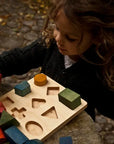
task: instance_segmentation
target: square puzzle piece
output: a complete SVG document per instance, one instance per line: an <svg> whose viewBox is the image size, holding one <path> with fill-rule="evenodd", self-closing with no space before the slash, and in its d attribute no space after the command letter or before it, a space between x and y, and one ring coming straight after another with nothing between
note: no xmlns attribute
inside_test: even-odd
<svg viewBox="0 0 114 144"><path fill-rule="evenodd" d="M66 105L67 106L71 109L73 110L81 104L81 99L79 94L73 91L68 88L65 89L61 92L58 94L59 98L59 101Z"/></svg>

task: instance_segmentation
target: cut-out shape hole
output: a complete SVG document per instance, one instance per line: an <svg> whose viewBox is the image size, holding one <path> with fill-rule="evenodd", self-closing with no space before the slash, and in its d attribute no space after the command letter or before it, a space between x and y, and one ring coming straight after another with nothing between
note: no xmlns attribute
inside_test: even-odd
<svg viewBox="0 0 114 144"><path fill-rule="evenodd" d="M11 111L13 112L12 116L17 117L20 119L23 119L25 116L24 112L27 110L24 108L19 109L15 108L14 107Z"/></svg>
<svg viewBox="0 0 114 144"><path fill-rule="evenodd" d="M41 125L36 122L32 121L28 121L30 122L27 122L25 126L27 131L32 135L33 135L37 136L42 135L43 131L43 129Z"/></svg>
<svg viewBox="0 0 114 144"><path fill-rule="evenodd" d="M33 98L32 101L32 108L38 108L42 105L46 103L46 100L45 99L41 99Z"/></svg>
<svg viewBox="0 0 114 144"><path fill-rule="evenodd" d="M59 91L59 87L48 87L47 90L47 95L58 95Z"/></svg>
<svg viewBox="0 0 114 144"><path fill-rule="evenodd" d="M7 97L3 100L3 104L7 106L8 108L12 103L13 105L14 101L8 97Z"/></svg>
<svg viewBox="0 0 114 144"><path fill-rule="evenodd" d="M58 119L58 117L55 107L54 106L52 107L46 111L42 114L41 115L46 117L54 119Z"/></svg>

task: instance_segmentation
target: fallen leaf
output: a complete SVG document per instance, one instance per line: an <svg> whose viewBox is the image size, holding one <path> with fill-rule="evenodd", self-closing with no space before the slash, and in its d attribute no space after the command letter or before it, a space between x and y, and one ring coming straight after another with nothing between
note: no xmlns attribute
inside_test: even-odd
<svg viewBox="0 0 114 144"><path fill-rule="evenodd" d="M2 20L4 19L0 18L0 22L4 21Z"/></svg>

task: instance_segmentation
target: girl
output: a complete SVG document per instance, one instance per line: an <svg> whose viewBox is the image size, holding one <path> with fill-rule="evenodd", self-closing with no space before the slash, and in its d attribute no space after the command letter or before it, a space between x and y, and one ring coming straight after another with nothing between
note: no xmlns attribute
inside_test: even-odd
<svg viewBox="0 0 114 144"><path fill-rule="evenodd" d="M87 111L91 116L94 120L95 112L94 113L95 108L107 117L114 118L114 107L113 103L114 89L114 52L114 43L113 39L114 35L114 2L111 0L62 0L54 0L49 14L49 18L53 19L55 26L53 34L54 38L50 42L48 49L44 40L38 40L27 46L22 49L16 48L10 51L2 53L0 56L0 71L3 77L9 76L15 74L21 74L25 73L29 70L37 67L42 66L42 72L44 73L65 87L69 88L80 94L82 98L88 102L88 106Z"/></svg>

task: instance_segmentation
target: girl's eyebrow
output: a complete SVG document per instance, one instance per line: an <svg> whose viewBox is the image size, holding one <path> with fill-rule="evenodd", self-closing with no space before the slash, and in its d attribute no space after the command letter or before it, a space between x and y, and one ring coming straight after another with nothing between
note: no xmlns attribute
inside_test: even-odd
<svg viewBox="0 0 114 144"><path fill-rule="evenodd" d="M78 36L79 38L79 35L76 35L76 31L75 33L73 32L64 32L66 36L67 35L68 35L76 37ZM58 23L54 23L54 26L53 24L54 28L56 28L60 29L58 25L56 24ZM78 33L79 33L79 32L78 31Z"/></svg>
<svg viewBox="0 0 114 144"><path fill-rule="evenodd" d="M75 33L68 33L67 36L68 34L71 38L73 36L75 38L81 36L79 34Z"/></svg>
<svg viewBox="0 0 114 144"><path fill-rule="evenodd" d="M73 36L77 36L76 33L68 33L68 35Z"/></svg>

